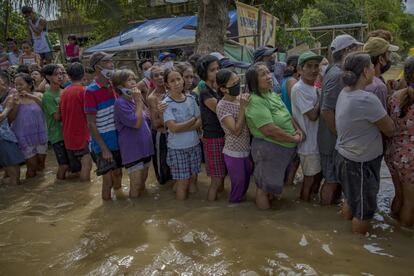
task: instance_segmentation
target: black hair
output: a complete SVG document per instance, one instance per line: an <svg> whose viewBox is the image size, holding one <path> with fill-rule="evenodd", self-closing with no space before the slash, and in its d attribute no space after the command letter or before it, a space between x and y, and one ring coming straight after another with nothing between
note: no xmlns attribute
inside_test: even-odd
<svg viewBox="0 0 414 276"><path fill-rule="evenodd" d="M31 48L32 46L32 45L31 41L27 40L25 40L20 43L22 47L23 44L28 44Z"/></svg>
<svg viewBox="0 0 414 276"><path fill-rule="evenodd" d="M191 64L188 62L180 62L176 64L175 67L180 73L183 77L184 72L189 69L193 69Z"/></svg>
<svg viewBox="0 0 414 276"><path fill-rule="evenodd" d="M253 93L259 96L261 96L261 94L259 90L259 85L258 76L259 78L258 71L259 67L261 67L263 66L267 68L267 64L264 62L259 62L252 64L248 69L246 73L246 83L251 94L252 93Z"/></svg>
<svg viewBox="0 0 414 276"><path fill-rule="evenodd" d="M144 59L140 61L138 65L141 71L142 69L143 71L143 65L147 62L151 62L149 63L153 64L153 61L150 59Z"/></svg>
<svg viewBox="0 0 414 276"><path fill-rule="evenodd" d="M10 37L6 39L6 42L12 42L16 44L17 44L17 42L15 38Z"/></svg>
<svg viewBox="0 0 414 276"><path fill-rule="evenodd" d="M50 76L54 74L56 70L60 68L58 65L54 64L46 64L42 69L41 73L44 78L45 78L48 83L50 83L46 76Z"/></svg>
<svg viewBox="0 0 414 276"><path fill-rule="evenodd" d="M85 70L84 66L80 63L79 62L75 62L70 64L69 64L67 69L67 73L69 77L72 81L78 81L82 80L85 74Z"/></svg>
<svg viewBox="0 0 414 276"><path fill-rule="evenodd" d="M37 64L36 63L34 64L29 65L29 72L31 73L35 71L39 71L37 72L41 73L41 67Z"/></svg>
<svg viewBox="0 0 414 276"><path fill-rule="evenodd" d="M357 83L359 78L360 78L364 71L364 69L371 65L371 61L370 56L366 53L360 52L357 52L349 54L345 60L344 67L344 71L342 75L342 78L345 85L349 86L353 86Z"/></svg>
<svg viewBox="0 0 414 276"><path fill-rule="evenodd" d="M171 68L169 68L165 69L164 74L164 83L166 86L168 82L168 78L169 74L173 73L174 72L178 73L181 77L182 78L183 78L182 75L177 68L173 67ZM184 79L183 81L183 91L182 91L184 94L184 89L185 85L184 84Z"/></svg>
<svg viewBox="0 0 414 276"><path fill-rule="evenodd" d="M28 14L33 12L33 8L29 6L23 6L21 9L22 14Z"/></svg>
<svg viewBox="0 0 414 276"><path fill-rule="evenodd" d="M414 71L414 57L410 57L408 58L407 58L404 64L404 76L407 83L414 81L413 77Z"/></svg>
<svg viewBox="0 0 414 276"><path fill-rule="evenodd" d="M10 80L9 81L9 76L6 71L0 70L0 79L1 79L7 84L9 84Z"/></svg>
<svg viewBox="0 0 414 276"><path fill-rule="evenodd" d="M22 64L18 66L16 71L18 72L16 73L23 73L30 74L30 73L28 65Z"/></svg>
<svg viewBox="0 0 414 276"><path fill-rule="evenodd" d="M230 70L226 69L222 69L218 71L216 75L216 82L218 86L218 88L222 88L227 86L226 85L230 79L232 75L233 74L235 73Z"/></svg>
<svg viewBox="0 0 414 276"><path fill-rule="evenodd" d="M76 35L72 34L70 34L67 39L69 40L73 39L71 40L77 40L77 39Z"/></svg>
<svg viewBox="0 0 414 276"><path fill-rule="evenodd" d="M195 68L197 68L197 65L198 61L202 56L203 55L197 54L193 54L188 58L188 62Z"/></svg>
<svg viewBox="0 0 414 276"><path fill-rule="evenodd" d="M199 76L203 81L207 81L208 73L208 66L214 62L219 62L219 59L216 57L212 55L205 55L198 60L197 65L197 72Z"/></svg>
<svg viewBox="0 0 414 276"><path fill-rule="evenodd" d="M377 56L371 56L371 61L374 65L375 66L379 63L380 59L381 56L385 58L386 52Z"/></svg>
<svg viewBox="0 0 414 276"><path fill-rule="evenodd" d="M23 79L31 88L31 91L35 90L34 89L34 81L29 74L25 73L19 73L15 75L15 79L19 77Z"/></svg>
<svg viewBox="0 0 414 276"><path fill-rule="evenodd" d="M409 111L409 107L413 105L414 103L414 93L413 88L410 88L410 85L407 89L407 96L400 104L400 113L399 118L404 118L408 111ZM413 81L414 67L414 57L410 57L408 58L407 58L404 64L404 76L406 81L409 86L411 81L412 83Z"/></svg>
<svg viewBox="0 0 414 276"><path fill-rule="evenodd" d="M284 71L283 77L285 78L293 76L297 71L297 67L298 63L299 55L292 55L288 57L286 63L286 67Z"/></svg>

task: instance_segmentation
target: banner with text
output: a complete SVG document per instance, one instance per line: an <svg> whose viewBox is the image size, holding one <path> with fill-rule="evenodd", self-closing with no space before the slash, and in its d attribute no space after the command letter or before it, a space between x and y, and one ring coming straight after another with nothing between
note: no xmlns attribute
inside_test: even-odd
<svg viewBox="0 0 414 276"><path fill-rule="evenodd" d="M245 3L236 2L237 13L238 31L238 35L242 38L239 38L239 44L246 45L251 47L255 47L255 41L257 33L258 27L258 9L254 7L244 4Z"/></svg>
<svg viewBox="0 0 414 276"><path fill-rule="evenodd" d="M270 14L266 12L262 11L261 14L261 24L260 29L261 27L260 36L260 45L258 46L270 46L275 47L276 41L276 34L277 18Z"/></svg>

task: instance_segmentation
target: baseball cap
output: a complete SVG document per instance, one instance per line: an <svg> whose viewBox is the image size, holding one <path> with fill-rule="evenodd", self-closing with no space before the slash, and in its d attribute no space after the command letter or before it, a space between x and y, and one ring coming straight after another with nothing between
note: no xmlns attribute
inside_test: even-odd
<svg viewBox="0 0 414 276"><path fill-rule="evenodd" d="M390 44L390 43L382 38L378 37L370 37L364 46L363 51L374 57L377 56L381 55L387 52L388 51L395 52L399 50L399 47L395 45Z"/></svg>
<svg viewBox="0 0 414 276"><path fill-rule="evenodd" d="M350 35L346 34L344 34L336 37L335 38L332 42L330 48L332 52L332 54L344 49L352 45L358 45L362 46L363 44Z"/></svg>
<svg viewBox="0 0 414 276"><path fill-rule="evenodd" d="M98 62L103 61L111 60L112 58L115 54L110 54L100 51L99 52L95 52L91 55L89 63L91 68L95 68L94 67Z"/></svg>
<svg viewBox="0 0 414 276"><path fill-rule="evenodd" d="M254 60L255 63L260 57L266 56L269 56L276 52L279 49L275 48L264 47L260 47L256 49L253 54Z"/></svg>
<svg viewBox="0 0 414 276"><path fill-rule="evenodd" d="M310 60L318 60L316 61L321 62L324 57L316 54L314 52L310 51L307 51L303 53L299 56L298 63L298 65L302 65L306 62Z"/></svg>
<svg viewBox="0 0 414 276"><path fill-rule="evenodd" d="M224 55L219 52L213 52L209 54L212 55L216 57L220 60L224 59L225 58L226 58Z"/></svg>
<svg viewBox="0 0 414 276"><path fill-rule="evenodd" d="M168 52L164 52L160 53L158 58L160 62L161 61L162 62L165 58L169 57L174 58L176 58L176 54Z"/></svg>

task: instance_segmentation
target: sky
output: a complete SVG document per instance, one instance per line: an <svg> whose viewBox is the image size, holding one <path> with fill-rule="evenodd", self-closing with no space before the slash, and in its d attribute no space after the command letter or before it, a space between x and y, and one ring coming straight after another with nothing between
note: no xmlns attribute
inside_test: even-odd
<svg viewBox="0 0 414 276"><path fill-rule="evenodd" d="M414 0L408 0L406 4L406 11L409 13L414 14Z"/></svg>

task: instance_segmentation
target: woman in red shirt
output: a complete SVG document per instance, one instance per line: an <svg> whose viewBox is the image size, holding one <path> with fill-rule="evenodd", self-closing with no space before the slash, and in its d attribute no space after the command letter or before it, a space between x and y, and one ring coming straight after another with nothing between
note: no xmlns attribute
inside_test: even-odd
<svg viewBox="0 0 414 276"><path fill-rule="evenodd" d="M71 62L71 63L76 62L80 62L79 56L80 52L79 46L77 44L77 37L74 35L69 35L68 38L69 43L65 45L65 52L67 60Z"/></svg>

